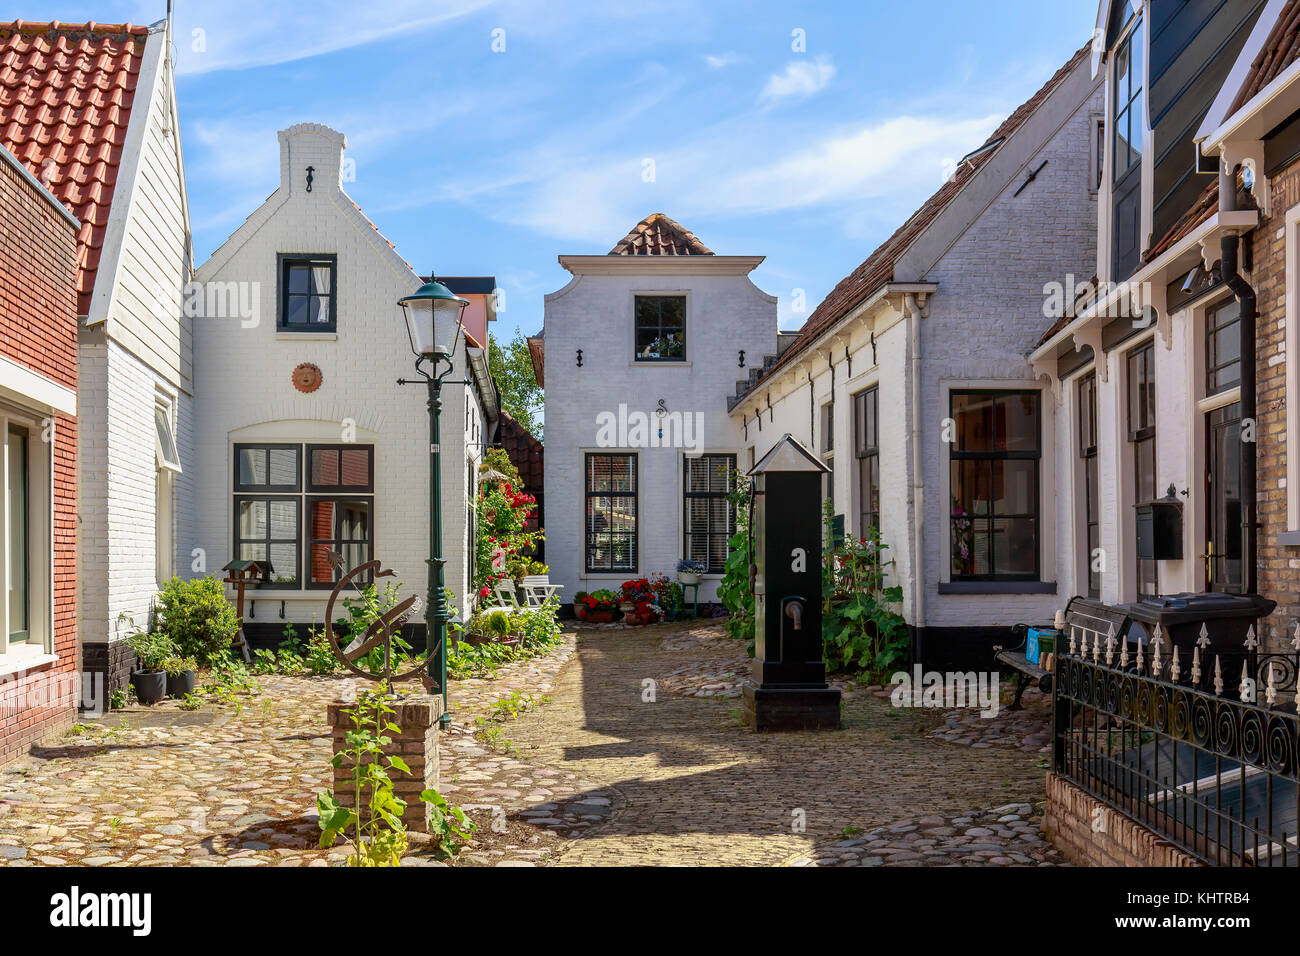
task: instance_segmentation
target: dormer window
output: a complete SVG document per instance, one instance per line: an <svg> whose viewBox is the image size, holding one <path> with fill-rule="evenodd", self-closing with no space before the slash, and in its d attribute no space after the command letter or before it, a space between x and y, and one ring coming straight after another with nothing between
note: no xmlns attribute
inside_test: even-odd
<svg viewBox="0 0 1300 956"><path fill-rule="evenodd" d="M686 297L679 295L637 295L635 299L635 323L634 336L635 360L639 362L682 362L686 360L685 337L685 317Z"/></svg>
<svg viewBox="0 0 1300 956"><path fill-rule="evenodd" d="M337 257L333 255L281 255L279 257L279 305L278 330L284 332L336 332L336 291Z"/></svg>

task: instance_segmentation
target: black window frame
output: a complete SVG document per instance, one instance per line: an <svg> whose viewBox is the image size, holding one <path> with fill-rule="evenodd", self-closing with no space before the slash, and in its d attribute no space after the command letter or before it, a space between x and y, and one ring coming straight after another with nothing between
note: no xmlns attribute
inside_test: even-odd
<svg viewBox="0 0 1300 956"><path fill-rule="evenodd" d="M1131 446L1131 461L1135 508L1158 497L1156 473L1158 466L1156 435L1156 390L1154 337L1149 339L1125 352L1125 408L1127 439ZM1154 559L1136 559L1137 572L1137 592L1139 598L1159 595L1159 565ZM1149 388L1135 401L1135 361L1142 358L1143 384ZM1150 486L1143 488L1142 458L1149 458ZM1135 514L1134 539L1137 534Z"/></svg>
<svg viewBox="0 0 1300 956"><path fill-rule="evenodd" d="M693 500L721 500L725 501L736 480L738 464L737 455L729 453L708 453L693 457L683 457L683 555L688 558L692 555L691 539L703 535L705 539L705 556L712 558L712 539L715 535L723 534L725 544L735 532L736 518L734 508L727 502L728 521L726 533L708 530L700 531L691 531L689 502ZM695 492L690 491L690 463L709 459L725 459L729 464L729 471L725 489L720 492L711 491ZM706 574L721 574L725 572L726 550L724 546L724 555L722 563L716 566L711 561L706 561Z"/></svg>
<svg viewBox="0 0 1300 956"><path fill-rule="evenodd" d="M1023 388L955 388L949 391L949 416L954 423L957 418L955 404L958 397L988 395L1001 397L1032 396L1034 403L1034 421L1035 449L997 450L959 450L954 439L949 445L950 498L955 492L952 482L953 465L963 461L989 461L991 470L994 463L1006 461L1032 461L1034 465L1033 513L997 513L992 510L992 498L988 499L990 508L986 513L958 516L949 514L949 546L954 547L956 535L954 523L961 520L970 520L974 539L974 520L981 519L991 524L999 520L1028 520L1033 522L1034 554L1034 567L1032 572L997 573L992 533L988 537L988 573L960 573L955 570L955 553L949 556L949 573L951 582L1040 582L1042 570L1042 529L1044 521L1042 495L1043 413L1043 397L1041 389Z"/></svg>
<svg viewBox="0 0 1300 956"><path fill-rule="evenodd" d="M338 318L337 310L338 296L337 280L338 268L338 254L314 253L277 253L277 331L310 334L328 334L337 332ZM288 320L289 312L288 304L290 296L322 298L319 293L289 293L288 271L294 267L316 267L328 264L330 271L330 290L328 294L330 315L330 321L326 323L291 324Z"/></svg>
<svg viewBox="0 0 1300 956"><path fill-rule="evenodd" d="M232 517L234 544L233 554L237 559L241 557L243 544L265 545L266 559L271 565L270 573L264 574L259 584L259 589L298 590L303 586L303 567L301 542L303 530L303 507L301 494L236 494L233 499L234 503ZM240 532L240 505L246 503L265 502L267 506L266 534L262 537L243 537ZM272 502L288 502L294 504L295 518L295 536L293 540L271 537L272 524L270 513ZM293 544L297 563L296 576L292 582L276 581L273 576L279 573L271 559L271 546Z"/></svg>
<svg viewBox="0 0 1300 956"><path fill-rule="evenodd" d="M365 495L374 493L374 456L375 448L374 444L352 443L310 443L305 445L303 476L304 487L307 494L332 496ZM364 485L353 485L339 484L335 485L315 484L312 480L312 455L316 452L331 452L354 451L360 449L368 451L368 469L369 481ZM342 476L342 465L340 456L340 480Z"/></svg>
<svg viewBox="0 0 1300 956"><path fill-rule="evenodd" d="M1145 32L1141 14L1137 13L1132 24L1126 25L1124 34L1114 48L1112 72L1112 122L1111 142L1112 168L1111 183L1118 182L1134 165L1142 162L1146 121L1145 98L1145 63L1147 52L1145 45ZM1124 165L1120 165L1119 147L1121 129L1128 135L1124 142L1127 150ZM1120 66L1125 55L1128 60L1121 85ZM1133 132L1135 120L1138 132L1137 146L1133 146Z"/></svg>
<svg viewBox="0 0 1300 956"><path fill-rule="evenodd" d="M1240 332L1241 313L1240 303L1235 296L1206 308L1205 316L1205 362L1204 379L1206 396L1217 395L1240 386L1241 376ZM1234 342L1237 354L1235 358L1221 361L1216 348L1217 334L1231 329L1237 333ZM1226 381L1221 377L1225 371L1231 370L1235 365L1237 377ZM1232 317L1223 322L1219 318L1229 313Z"/></svg>
<svg viewBox="0 0 1300 956"><path fill-rule="evenodd" d="M1077 453L1082 463L1084 492L1084 523L1083 529L1084 561L1087 577L1087 590L1089 598L1099 598L1101 585L1100 572L1093 569L1093 554L1100 545L1100 504L1098 438L1099 401L1096 371L1091 370L1079 378L1076 391L1079 409L1079 439Z"/></svg>
<svg viewBox="0 0 1300 956"><path fill-rule="evenodd" d="M857 474L859 527L858 532L860 538L865 537L868 529L873 527L880 531L880 502L879 389L878 385L873 385L852 395L854 423L854 452ZM874 475L876 493L875 510L868 510L864 484L864 469ZM868 407L873 427L867 428Z"/></svg>
<svg viewBox="0 0 1300 956"><path fill-rule="evenodd" d="M278 545L294 544L298 565L294 583L275 582L270 576L264 576L260 584L261 589L302 590L328 590L334 587L336 579L329 582L311 581L311 562L313 545L325 542L365 543L369 546L366 561L374 560L376 542L375 447L372 443L323 443L303 442L241 442L233 445L232 482L232 530L233 554L238 558L243 544L266 544L269 559L271 542ZM241 535L239 521L240 504L246 501L295 501L296 539L270 538L270 523L268 518L268 535L263 538L248 538ZM311 482L311 456L313 451L357 450L364 449L368 454L369 480L367 486L318 485ZM310 523L312 502L329 501L337 503L362 502L368 504L368 541L338 537L339 511L335 510L331 539L315 538ZM245 451L261 451L267 456L264 460L268 481L270 477L269 453L274 450L294 452L295 479L292 484L249 484L240 481L240 459ZM368 584L373 578L368 574L356 580Z"/></svg>
<svg viewBox="0 0 1300 956"><path fill-rule="evenodd" d="M646 363L684 363L688 361L687 340L688 318L687 314L688 298L685 294L636 293L633 297L633 357L635 362ZM681 301L681 356L663 356L643 357L638 345L643 327L641 320L640 305L643 300L666 300L670 299ZM662 318L662 304L658 310L658 320L654 327L659 334L657 338L662 338L665 327Z"/></svg>
<svg viewBox="0 0 1300 956"><path fill-rule="evenodd" d="M301 494L303 489L302 480L303 476L302 443L282 442L267 443L247 442L234 444L233 463L233 489L235 493L246 493L256 495ZM295 452L295 483L287 485L274 485L269 482L270 476L269 452L273 450L287 450ZM262 451L266 453L265 463L268 484L248 484L240 481L240 463L241 453L248 450Z"/></svg>
<svg viewBox="0 0 1300 956"><path fill-rule="evenodd" d="M583 486L584 492L584 566L588 574L612 573L637 573L639 566L639 455L634 452L587 452L584 456ZM632 520L631 531L626 532L605 530L599 532L593 531L590 499L599 497L611 498L630 498L632 502L631 513ZM630 458L631 491L591 490L591 462L597 458ZM591 561L596 534L602 534L609 537L611 559L608 567L593 566ZM613 552L612 544L615 536L629 539L630 563L628 567L615 566L612 558Z"/></svg>

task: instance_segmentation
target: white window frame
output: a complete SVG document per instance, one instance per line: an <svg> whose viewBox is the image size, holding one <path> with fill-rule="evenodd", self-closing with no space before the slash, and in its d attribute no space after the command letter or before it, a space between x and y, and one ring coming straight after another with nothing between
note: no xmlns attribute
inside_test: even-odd
<svg viewBox="0 0 1300 956"><path fill-rule="evenodd" d="M3 519L0 523L0 585L0 655L0 674L21 670L57 659L54 649L53 592L54 555L53 550L54 499L52 451L55 443L54 419L0 405L0 432L5 438L0 466L0 493L3 497ZM11 424L28 430L28 522L29 637L23 645L9 645L9 596L7 584L10 564L8 546L8 431Z"/></svg>

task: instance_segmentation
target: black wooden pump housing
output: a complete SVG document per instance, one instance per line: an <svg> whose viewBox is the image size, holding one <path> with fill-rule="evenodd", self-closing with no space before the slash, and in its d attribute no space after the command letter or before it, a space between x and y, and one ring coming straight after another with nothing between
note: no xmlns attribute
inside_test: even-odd
<svg viewBox="0 0 1300 956"><path fill-rule="evenodd" d="M755 658L752 664L752 680L744 687L747 715L757 730L839 727L840 691L828 686L822 652L821 575L822 551L822 483L827 467L787 433L751 470L753 501L752 544L755 605Z"/></svg>

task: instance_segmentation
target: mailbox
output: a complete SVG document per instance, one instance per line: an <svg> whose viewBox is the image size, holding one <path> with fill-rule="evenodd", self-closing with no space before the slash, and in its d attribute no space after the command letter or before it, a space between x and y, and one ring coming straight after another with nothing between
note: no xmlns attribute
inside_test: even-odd
<svg viewBox="0 0 1300 956"><path fill-rule="evenodd" d="M840 725L840 691L827 685L822 649L821 600L822 524L822 477L829 469L788 433L751 469L753 504L751 553L755 614L755 657L750 680L743 687L748 723L757 730L836 728Z"/></svg>
<svg viewBox="0 0 1300 956"><path fill-rule="evenodd" d="M1136 505L1136 558L1150 560L1181 560L1183 556L1183 526L1182 503L1178 501L1175 488L1171 484L1166 497Z"/></svg>

